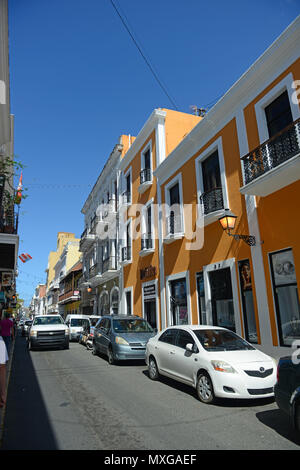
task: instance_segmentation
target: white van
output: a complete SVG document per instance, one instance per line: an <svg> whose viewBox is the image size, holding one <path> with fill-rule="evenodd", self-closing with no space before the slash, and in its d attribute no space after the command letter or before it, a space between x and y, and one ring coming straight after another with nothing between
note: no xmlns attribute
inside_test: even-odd
<svg viewBox="0 0 300 470"><path fill-rule="evenodd" d="M70 341L75 340L73 341L78 341L81 333L85 326L89 324L89 318L87 315L73 314L68 314L65 320L66 325L69 327L69 335Z"/></svg>

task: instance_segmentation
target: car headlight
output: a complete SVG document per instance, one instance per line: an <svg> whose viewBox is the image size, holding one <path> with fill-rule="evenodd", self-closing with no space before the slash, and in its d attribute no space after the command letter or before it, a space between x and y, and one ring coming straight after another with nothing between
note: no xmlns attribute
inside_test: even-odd
<svg viewBox="0 0 300 470"><path fill-rule="evenodd" d="M65 335L69 335L69 329L68 327L65 331Z"/></svg>
<svg viewBox="0 0 300 470"><path fill-rule="evenodd" d="M30 337L37 337L37 331L35 330L31 330L30 333Z"/></svg>
<svg viewBox="0 0 300 470"><path fill-rule="evenodd" d="M129 345L129 343L123 338L119 336L116 336L115 340L117 344L125 345Z"/></svg>
<svg viewBox="0 0 300 470"><path fill-rule="evenodd" d="M234 368L229 364L224 361L218 360L214 360L210 362L216 371L231 373L235 373L236 372Z"/></svg>

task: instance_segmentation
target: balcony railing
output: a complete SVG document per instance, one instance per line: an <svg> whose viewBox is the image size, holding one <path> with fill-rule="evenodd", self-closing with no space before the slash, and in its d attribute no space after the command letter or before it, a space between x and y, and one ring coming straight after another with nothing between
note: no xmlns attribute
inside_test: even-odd
<svg viewBox="0 0 300 470"><path fill-rule="evenodd" d="M127 246L128 247L123 247L121 253L123 263L125 261L129 261L131 258L131 247Z"/></svg>
<svg viewBox="0 0 300 470"><path fill-rule="evenodd" d="M131 204L131 193L127 191L126 191L122 193L122 203L125 204Z"/></svg>
<svg viewBox="0 0 300 470"><path fill-rule="evenodd" d="M2 233L17 234L18 230L18 214L14 214L10 213L12 214L6 214L0 215L0 233Z"/></svg>
<svg viewBox="0 0 300 470"><path fill-rule="evenodd" d="M202 207L202 214L207 215L213 212L220 210L224 208L224 204L223 197L222 187L218 187L210 190L201 194L200 199L200 203Z"/></svg>
<svg viewBox="0 0 300 470"><path fill-rule="evenodd" d="M300 119L298 119L270 139L265 142L243 157L242 157L244 172L244 179L246 185L261 176L300 153Z"/></svg>
<svg viewBox="0 0 300 470"><path fill-rule="evenodd" d="M181 213L177 213L173 211L171 211L169 216L167 217L166 222L166 232L167 236L171 236L177 234L182 233L183 229L182 224L182 220Z"/></svg>
<svg viewBox="0 0 300 470"><path fill-rule="evenodd" d="M140 173L140 184L142 184L152 182L152 173L151 169L142 169Z"/></svg>
<svg viewBox="0 0 300 470"><path fill-rule="evenodd" d="M153 239L151 234L146 234L148 235L142 235L141 242L141 249L142 251L146 250L150 250L153 249L154 243L153 244Z"/></svg>
<svg viewBox="0 0 300 470"><path fill-rule="evenodd" d="M116 257L111 255L102 262L102 272L105 273L108 271L116 270L117 268Z"/></svg>

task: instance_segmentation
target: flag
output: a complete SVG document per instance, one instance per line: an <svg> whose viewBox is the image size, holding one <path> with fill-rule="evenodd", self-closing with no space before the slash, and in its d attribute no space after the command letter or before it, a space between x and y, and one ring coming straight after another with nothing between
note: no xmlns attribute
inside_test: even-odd
<svg viewBox="0 0 300 470"><path fill-rule="evenodd" d="M22 196L22 171L20 177L20 178L17 190L15 200L15 202L18 206L21 202Z"/></svg>
<svg viewBox="0 0 300 470"><path fill-rule="evenodd" d="M24 263L30 260L31 259L33 258L28 254L26 253L21 253L23 254L19 255L20 260Z"/></svg>

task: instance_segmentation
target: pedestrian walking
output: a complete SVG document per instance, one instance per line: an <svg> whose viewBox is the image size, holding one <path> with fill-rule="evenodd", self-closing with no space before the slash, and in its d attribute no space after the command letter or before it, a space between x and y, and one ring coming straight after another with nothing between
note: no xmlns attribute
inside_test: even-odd
<svg viewBox="0 0 300 470"><path fill-rule="evenodd" d="M4 341L2 337L0 335L0 408L1 408L5 405L6 399L6 364L8 360L8 355L6 346Z"/></svg>
<svg viewBox="0 0 300 470"><path fill-rule="evenodd" d="M3 318L0 322L0 334L2 337L5 343L8 355L10 354L11 345L14 333L13 324L13 322L11 321L9 313L6 312L4 315L4 320Z"/></svg>

